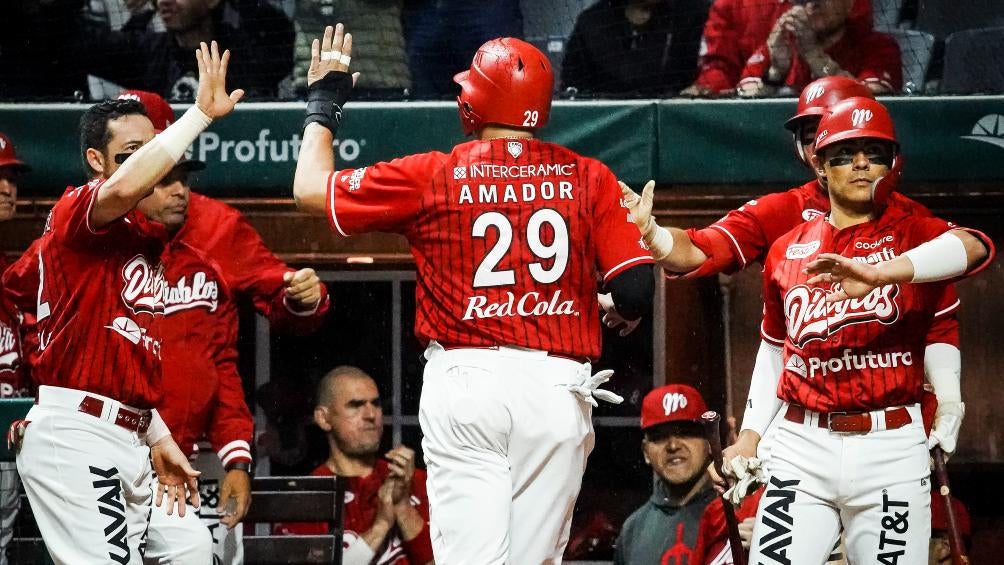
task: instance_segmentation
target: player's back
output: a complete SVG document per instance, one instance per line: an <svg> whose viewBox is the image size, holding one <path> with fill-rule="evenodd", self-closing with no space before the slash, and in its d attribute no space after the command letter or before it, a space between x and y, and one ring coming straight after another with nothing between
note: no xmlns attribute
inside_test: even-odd
<svg viewBox="0 0 1004 565"><path fill-rule="evenodd" d="M372 230L396 231L408 237L417 264L416 335L424 341L436 340L447 346L515 345L578 357L598 357L600 348L596 273L608 278L633 265L652 262L648 253L641 247L640 236L620 202L620 191L613 173L603 164L555 144L527 138L501 138L460 144L449 153L426 153L351 171L338 171L332 175L329 198L333 228L344 235Z"/></svg>

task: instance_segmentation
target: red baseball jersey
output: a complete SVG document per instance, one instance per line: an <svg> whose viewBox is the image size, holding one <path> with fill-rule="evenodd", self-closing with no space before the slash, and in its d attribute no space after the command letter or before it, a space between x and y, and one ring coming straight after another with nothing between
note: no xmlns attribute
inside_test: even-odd
<svg viewBox="0 0 1004 565"><path fill-rule="evenodd" d="M899 208L888 207L877 220L838 230L822 216L801 225L774 242L765 261L763 339L784 348L784 368L778 388L778 398L817 411L872 410L920 402L923 389L923 364L926 332L939 308L939 300L947 283L887 285L876 289L865 297L832 304L825 304L825 297L832 292L830 285L807 285L809 275L802 270L821 253L834 253L871 263L889 260L952 229L949 223L936 218L915 216Z"/></svg>
<svg viewBox="0 0 1004 565"><path fill-rule="evenodd" d="M167 235L162 226L151 222L135 210L99 229L89 226L89 212L103 180L96 180L80 187L68 189L52 209L44 234L31 253L18 260L35 269L18 269L17 264L4 275L3 285L14 290L19 299L18 308L36 314L38 351L32 374L35 384L74 388L107 396L138 408L153 408L159 400L161 339L160 326L164 310L163 298L166 287L160 257Z"/></svg>
<svg viewBox="0 0 1004 565"><path fill-rule="evenodd" d="M703 251L708 258L703 265L683 276L687 278L703 277L723 272L730 273L743 269L755 262L762 262L767 252L776 240L799 225L830 212L829 194L814 180L787 191L769 194L749 202L707 227L686 230L694 245ZM946 343L959 347L958 323L953 314L960 304L953 285L947 285L939 303L938 312L928 332L927 343ZM898 208L915 215L927 217L932 216L931 211L921 204L895 191L889 198L889 206Z"/></svg>
<svg viewBox="0 0 1004 565"><path fill-rule="evenodd" d="M378 491L390 473L388 462L379 458L369 476L348 478L344 511L344 543L349 544L359 538L373 526L379 502ZM403 542L397 530L393 530L372 563L376 565L421 565L433 559L430 535L428 527L429 513L425 470L415 469L410 500L425 520L426 526L414 540ZM280 535L327 535L331 533L331 524L314 522L310 523L278 523L273 525L273 533ZM336 476L325 463L311 472L312 476Z"/></svg>
<svg viewBox="0 0 1004 565"><path fill-rule="evenodd" d="M28 396L28 379L22 352L21 335L21 327L22 315L4 293L0 284L0 398ZM9 264L5 255L0 252L0 276L5 272Z"/></svg>
<svg viewBox="0 0 1004 565"><path fill-rule="evenodd" d="M613 173L598 161L580 156L561 146L534 139L499 139L461 143L449 153L423 153L364 168L332 172L328 185L328 210L331 229L344 236L374 230L401 233L408 238L417 267L416 334L421 341L436 340L447 346L515 345L577 357L597 358L600 353L600 331L597 300L597 273L607 280L631 266L653 262L620 200L620 191Z"/></svg>
<svg viewBox="0 0 1004 565"><path fill-rule="evenodd" d="M323 320L329 304L326 288L322 285L320 306L312 312L294 312L284 304L285 284L282 276L291 270L268 250L257 233L236 210L218 201L192 193L186 222L168 244L164 254L166 286L163 329L163 398L158 408L180 447L190 455L198 441L207 436L224 465L251 461L252 417L246 403L237 363L238 296L249 297L257 309L278 325L305 332L314 330Z"/></svg>

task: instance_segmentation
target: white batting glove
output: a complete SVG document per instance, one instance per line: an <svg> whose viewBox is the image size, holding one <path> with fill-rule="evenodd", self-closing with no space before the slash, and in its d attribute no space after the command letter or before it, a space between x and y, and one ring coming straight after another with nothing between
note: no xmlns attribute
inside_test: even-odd
<svg viewBox="0 0 1004 565"><path fill-rule="evenodd" d="M599 387L609 381L614 372L613 370L604 370L590 376L591 370L587 364L584 370L586 376L580 384L568 384L560 385L567 388L594 407L598 407L596 399L602 400L609 403L616 404L620 404L624 399L620 396L610 391L598 389Z"/></svg>
<svg viewBox="0 0 1004 565"><path fill-rule="evenodd" d="M757 457L747 458L741 455L737 455L729 461L723 462L723 474L736 479L736 483L723 494L724 498L737 507L747 495L756 489L758 484L766 482L766 477L762 468L762 461Z"/></svg>
<svg viewBox="0 0 1004 565"><path fill-rule="evenodd" d="M955 402L940 402L936 411L934 422L927 444L929 450L939 445L947 456L955 452L961 426L965 413L965 404L959 400Z"/></svg>

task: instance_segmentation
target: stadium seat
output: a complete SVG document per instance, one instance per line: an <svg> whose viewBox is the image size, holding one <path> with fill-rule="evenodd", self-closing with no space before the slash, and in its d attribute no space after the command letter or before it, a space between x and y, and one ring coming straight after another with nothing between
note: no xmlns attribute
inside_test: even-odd
<svg viewBox="0 0 1004 565"><path fill-rule="evenodd" d="M951 94L1004 93L1004 26L998 27L962 31L951 34L945 42L945 63L941 92Z"/></svg>
<svg viewBox="0 0 1004 565"><path fill-rule="evenodd" d="M243 537L245 565L262 565L274 563L312 563L319 557L326 563L340 563L342 546L340 542L342 535L341 518L343 513L346 484L345 480L329 477L262 477L253 479L252 486L253 502L244 523L305 522L329 522L335 524L331 536L299 536L247 535Z"/></svg>
<svg viewBox="0 0 1004 565"><path fill-rule="evenodd" d="M893 30L898 27L903 0L873 0L872 4L875 30L883 31Z"/></svg>
<svg viewBox="0 0 1004 565"><path fill-rule="evenodd" d="M971 29L1004 26L1004 2L997 0L918 0L917 11L917 16L914 29L930 33L941 40L956 32Z"/></svg>
<svg viewBox="0 0 1004 565"><path fill-rule="evenodd" d="M923 92L925 85L925 80L930 63L936 37L928 33L912 30L893 29L885 32L895 38L900 48L903 72L903 94L919 94Z"/></svg>

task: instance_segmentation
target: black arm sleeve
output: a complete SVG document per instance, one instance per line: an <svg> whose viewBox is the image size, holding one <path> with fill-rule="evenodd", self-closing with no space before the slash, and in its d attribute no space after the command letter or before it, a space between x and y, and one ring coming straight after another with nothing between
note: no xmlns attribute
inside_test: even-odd
<svg viewBox="0 0 1004 565"><path fill-rule="evenodd" d="M654 294L654 282L653 267L650 263L631 267L618 274L606 283L606 290L610 292L617 312L626 320L635 320L651 314Z"/></svg>

